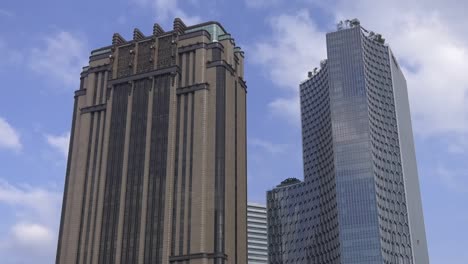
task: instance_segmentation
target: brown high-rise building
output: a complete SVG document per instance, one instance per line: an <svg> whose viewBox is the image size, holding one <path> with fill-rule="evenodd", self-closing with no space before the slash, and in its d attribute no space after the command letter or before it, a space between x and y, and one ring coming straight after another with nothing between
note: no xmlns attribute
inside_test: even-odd
<svg viewBox="0 0 468 264"><path fill-rule="evenodd" d="M246 217L246 85L243 79L243 53L223 27L218 22L209 22L188 27L179 19L175 19L173 30L166 32L156 23L151 36L144 36L138 29L134 29L133 40L127 41L118 34L113 34L112 45L92 51L89 64L82 72L80 89L76 91L64 196L56 263L64 264L164 264L168 263L213 264L247 264Z"/></svg>

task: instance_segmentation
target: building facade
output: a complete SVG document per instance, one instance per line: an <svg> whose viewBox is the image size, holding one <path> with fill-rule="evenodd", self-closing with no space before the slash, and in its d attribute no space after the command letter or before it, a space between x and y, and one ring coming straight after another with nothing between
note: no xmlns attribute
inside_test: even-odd
<svg viewBox="0 0 468 264"><path fill-rule="evenodd" d="M300 85L301 109L303 144L304 181L293 184L278 187L268 192L269 248L270 263L402 264L425 264L429 263L411 122L406 82L401 70L391 50L381 35L367 30L356 19L339 22L337 31L327 34L327 60L323 61L320 68L309 73L309 78Z"/></svg>
<svg viewBox="0 0 468 264"><path fill-rule="evenodd" d="M267 231L267 220L266 207L267 206L253 203L248 203L247 210L247 238L248 242L247 246L248 252L248 264L264 264L268 263L268 254Z"/></svg>
<svg viewBox="0 0 468 264"><path fill-rule="evenodd" d="M209 22L187 27L180 19L175 19L173 29L166 32L156 23L152 35L146 36L135 28L132 40L128 41L118 34L114 34L111 45L92 51L89 63L82 71L80 89L75 92L75 99L67 170L56 263L65 264L97 263L102 264L127 264L206 263L221 264L247 263L246 123L246 85L243 79L243 66L244 54L227 31L218 22Z"/></svg>

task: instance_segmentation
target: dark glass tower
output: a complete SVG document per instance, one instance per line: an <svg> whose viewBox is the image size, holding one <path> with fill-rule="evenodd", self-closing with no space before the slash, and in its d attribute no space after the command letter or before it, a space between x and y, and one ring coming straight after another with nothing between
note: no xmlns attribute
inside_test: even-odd
<svg viewBox="0 0 468 264"><path fill-rule="evenodd" d="M309 78L300 85L303 142L304 182L294 181L285 182L267 193L269 229L269 256L271 263L402 264L429 264L420 194L406 83L397 61L381 35L365 30L355 18L339 23L337 32L327 33L327 60L323 61L320 68L309 73Z"/></svg>
<svg viewBox="0 0 468 264"><path fill-rule="evenodd" d="M210 22L187 26L179 19L175 19L172 30L164 31L158 24L154 25L152 34L146 36L136 28L130 41L115 33L111 45L92 51L88 66L83 69L80 88L76 93L56 264L226 264L247 262L247 200L246 153L246 84L243 78L243 66L244 54L220 23Z"/></svg>

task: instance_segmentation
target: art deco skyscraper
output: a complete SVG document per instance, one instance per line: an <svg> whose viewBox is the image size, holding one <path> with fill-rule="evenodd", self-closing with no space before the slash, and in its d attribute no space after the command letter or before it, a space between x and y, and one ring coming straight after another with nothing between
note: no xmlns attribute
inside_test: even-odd
<svg viewBox="0 0 468 264"><path fill-rule="evenodd" d="M357 19L340 23L336 32L327 33L327 60L321 63L321 68L310 73L309 78L300 85L303 145L304 181L288 180L267 193L269 232L269 263L360 264L429 264L423 217L406 82L398 63L382 36L369 31L362 27Z"/></svg>
<svg viewBox="0 0 468 264"><path fill-rule="evenodd" d="M118 34L113 35L112 45L92 51L89 64L81 74L81 87L76 92L68 164L56 262L62 264L109 264L224 263L247 263L246 236L246 85L243 79L243 65L244 55L233 39L218 22L209 22L188 27L179 19L175 19L173 30L166 32L156 23L152 35L144 36L138 29L134 29L133 40L127 41Z"/></svg>

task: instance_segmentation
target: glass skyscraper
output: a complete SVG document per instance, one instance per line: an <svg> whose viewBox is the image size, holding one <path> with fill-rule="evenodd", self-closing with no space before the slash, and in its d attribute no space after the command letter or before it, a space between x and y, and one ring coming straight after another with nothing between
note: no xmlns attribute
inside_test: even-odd
<svg viewBox="0 0 468 264"><path fill-rule="evenodd" d="M429 264L411 122L406 82L398 63L382 36L363 28L357 18L338 23L337 31L327 34L327 60L322 61L319 69L315 69L300 86L304 172L304 182L288 180L267 193L268 213L269 257L270 263L359 264Z"/></svg>

